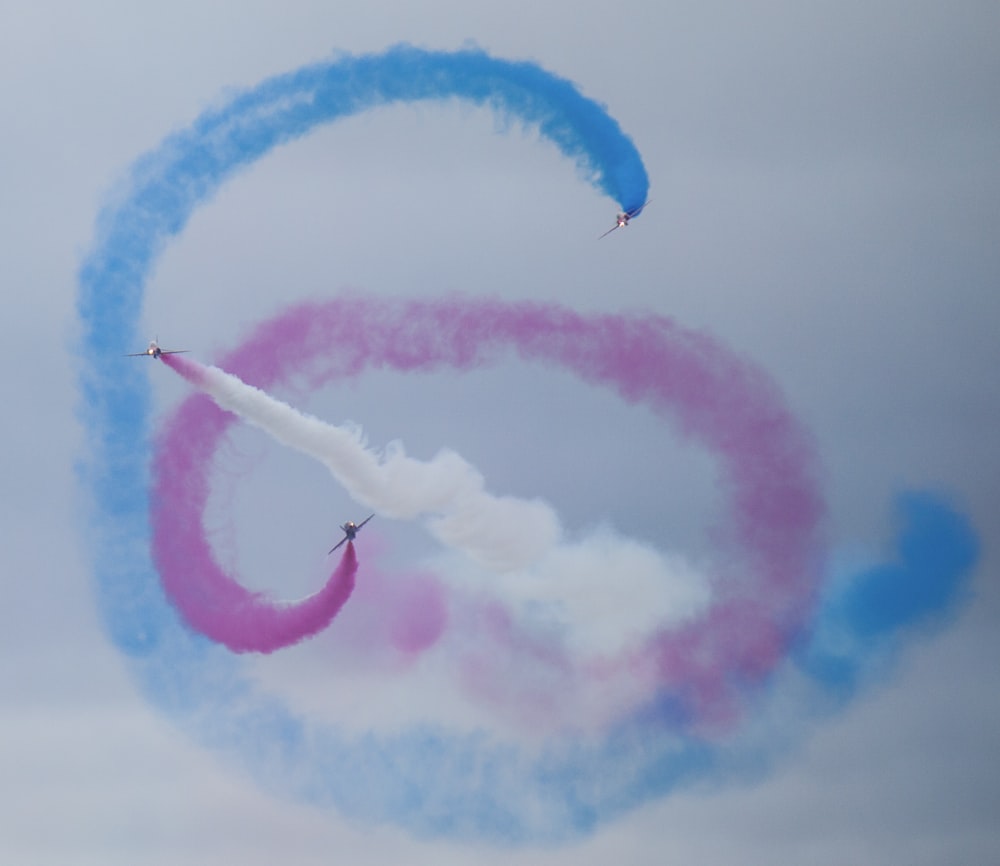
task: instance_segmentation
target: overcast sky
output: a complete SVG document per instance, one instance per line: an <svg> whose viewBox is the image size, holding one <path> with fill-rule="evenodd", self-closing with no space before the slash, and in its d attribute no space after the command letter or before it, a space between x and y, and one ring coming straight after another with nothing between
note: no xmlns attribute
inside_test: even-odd
<svg viewBox="0 0 1000 866"><path fill-rule="evenodd" d="M6 603L1 608L0 854L15 863L319 863L342 857L357 863L576 863L636 862L985 863L1000 847L998 617L1000 366L1000 113L1000 12L994 3L778 3L539 2L181 3L166 4L14 2L0 6L0 93L6 113L0 164L4 314L0 322L7 418L2 476ZM471 42L502 58L534 60L606 106L639 148L651 179L651 207L627 229L595 242L613 224L617 203L597 193L551 145L482 111L453 103L376 109L277 150L219 190L162 256L148 286L137 352L154 336L211 360L289 302L344 293L419 299L447 294L552 301L587 312L649 310L706 333L767 371L783 391L789 410L811 431L821 462L831 556L877 558L893 536L892 499L899 490L927 488L949 496L979 531L983 553L967 600L950 623L912 635L902 654L839 715L789 730L754 778L700 784L647 804L562 847L505 849L446 839L416 839L398 827L361 824L260 788L239 764L196 743L147 701L99 621L77 469L85 445L77 420L77 269L93 238L96 216L136 158L236 89L340 52L378 51L400 41L446 50ZM711 460L647 415L557 373L509 365L469 377L406 378L383 373L299 399L325 420L361 423L375 447L399 438L418 457L455 447L500 491L548 498L571 528L608 523L647 541L695 551L718 503ZM293 599L314 590L338 522L364 516L327 474L254 434L240 432L220 467L210 511L214 541L251 586ZM431 713L402 677L375 686L364 672L325 669L331 637L253 668L261 681L304 710L374 725L405 696L411 718ZM434 543L411 527L383 520L370 543L429 557ZM158 419L189 392L189 386L159 367L149 370Z"/></svg>

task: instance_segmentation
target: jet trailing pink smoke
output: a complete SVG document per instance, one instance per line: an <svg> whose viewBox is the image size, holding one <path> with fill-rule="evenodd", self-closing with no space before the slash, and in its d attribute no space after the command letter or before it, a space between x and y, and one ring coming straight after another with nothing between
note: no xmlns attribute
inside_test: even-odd
<svg viewBox="0 0 1000 866"><path fill-rule="evenodd" d="M156 489L153 499L155 529L151 550L166 593L191 627L234 651L269 653L303 640L327 627L353 592L358 564L353 544L349 542L336 568L320 591L295 603L273 601L262 594L250 592L224 571L213 555L200 519L210 494L203 460L215 448L214 434L223 430L229 420L206 396L198 395L184 403L160 437L153 468Z"/></svg>
<svg viewBox="0 0 1000 866"><path fill-rule="evenodd" d="M546 651L527 653L575 680L629 678L648 699L668 695L694 724L711 727L735 721L745 687L761 682L784 658L811 613L820 576L820 523L824 508L814 480L811 442L783 405L779 392L765 375L706 336L681 329L668 319L654 316L582 315L560 307L457 299L403 303L345 298L298 306L261 325L242 346L221 360L220 366L260 390L277 386L293 375L315 386L352 377L373 366L406 372L475 369L513 351L523 359L564 367L586 382L611 388L626 402L646 404L715 456L728 505L714 533L717 555L712 572L712 602L701 617L681 625L656 627L639 646L596 661ZM228 597L230 583L212 562L201 526L208 462L231 417L200 394L191 398L174 418L158 450L153 497L160 504L154 522L156 558L171 596L184 612L207 602L215 613ZM517 641L528 635L512 621L495 648L520 656L526 651ZM178 357L165 361L202 388L206 369ZM473 666L504 666L487 652ZM479 683L499 682L489 669L477 671ZM472 519L462 530L474 534L480 522ZM313 632L285 633L289 642ZM182 583L172 572L178 569L189 575Z"/></svg>

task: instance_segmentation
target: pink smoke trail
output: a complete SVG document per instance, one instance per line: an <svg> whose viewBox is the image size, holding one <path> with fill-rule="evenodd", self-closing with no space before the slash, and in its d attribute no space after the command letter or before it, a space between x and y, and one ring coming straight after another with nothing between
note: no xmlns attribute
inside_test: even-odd
<svg viewBox="0 0 1000 866"><path fill-rule="evenodd" d="M222 360L220 366L264 391L294 376L315 386L356 376L369 367L428 372L448 368L467 371L493 362L512 348L523 360L547 362L567 369L588 383L612 388L625 402L646 404L715 456L728 503L717 527L713 603L701 619L676 628L659 628L637 650L585 663L553 656L552 670L572 668L594 678L631 677L650 689L649 699L666 694L703 726L726 726L736 718L747 687L762 682L787 653L811 613L820 576L822 501L815 482L811 441L784 406L779 392L765 374L703 334L683 330L667 318L652 316L583 315L555 306L464 300L385 302L354 297L297 306L258 327L248 340ZM204 476L208 460L225 426L222 413L201 396L187 401L191 408L169 426L185 434L161 447L159 464L174 475ZM179 506L161 487L163 474L158 473L153 497L171 503L157 514L201 531L201 510L191 498ZM153 527L157 536L173 531L158 516ZM476 680L500 682L478 664ZM496 631L518 640L518 629Z"/></svg>
<svg viewBox="0 0 1000 866"><path fill-rule="evenodd" d="M427 651L434 647L445 632L450 614L447 593L439 581L429 574L409 572L404 575L387 573L378 567L377 560L384 551L384 543L379 536L367 536L363 542L367 557L362 580L358 581L350 602L337 618L336 628L330 630L324 643L342 658L349 659L350 666L358 673L392 674L406 671Z"/></svg>
<svg viewBox="0 0 1000 866"><path fill-rule="evenodd" d="M214 433L219 435L232 420L204 395L197 395L185 402L159 436L153 466L154 483L152 555L167 595L191 627L236 652L269 653L298 642L326 628L352 594L358 564L353 544L348 541L342 558L324 586L315 594L296 602L276 602L259 593L250 592L225 573L212 554L201 519L209 497L207 464L215 447ZM178 356L161 356L166 363Z"/></svg>

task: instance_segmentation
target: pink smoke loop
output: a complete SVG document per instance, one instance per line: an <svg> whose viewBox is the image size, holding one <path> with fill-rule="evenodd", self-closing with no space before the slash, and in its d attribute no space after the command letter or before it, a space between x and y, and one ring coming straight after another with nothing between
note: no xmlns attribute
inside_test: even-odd
<svg viewBox="0 0 1000 866"><path fill-rule="evenodd" d="M823 503L814 476L814 457L809 437L784 406L778 390L764 374L705 335L685 330L661 316L582 315L560 306L457 299L394 302L346 297L295 306L262 324L218 365L264 391L284 383L294 374L312 387L352 378L369 368L388 368L403 372L431 372L445 367L465 371L489 364L513 349L521 359L561 366L589 384L612 388L627 403L644 403L715 455L728 501L718 537L719 563L712 605L698 621L658 630L636 648L613 658L582 664L565 656L547 660L554 669L582 671L594 677L638 676L651 687L650 700L670 695L692 720L710 727L734 722L744 690L764 680L782 660L813 610L820 573ZM191 626L235 650L267 651L310 635L327 625L350 593L356 567L351 549L322 591L300 603L279 605L249 594L215 564L202 527L210 459L234 418L201 394L188 398L163 429L154 464L154 556L169 596ZM175 355L167 363L194 380L197 376ZM501 627L514 651L517 629Z"/></svg>

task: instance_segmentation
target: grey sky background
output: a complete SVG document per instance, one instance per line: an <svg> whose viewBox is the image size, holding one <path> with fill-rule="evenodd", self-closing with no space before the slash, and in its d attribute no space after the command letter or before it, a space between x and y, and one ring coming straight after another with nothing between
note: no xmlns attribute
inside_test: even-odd
<svg viewBox="0 0 1000 866"><path fill-rule="evenodd" d="M0 95L7 115L0 153L2 279L7 302L0 329L6 415L1 470L6 603L0 607L0 856L29 864L355 862L592 864L618 862L988 863L1000 852L998 566L1000 385L1000 112L1000 7L993 3L380 2L344 4L292 0L286 3L7 3L0 6ZM349 824L335 814L276 799L177 730L145 703L101 629L92 595L74 467L82 442L75 420L75 274L101 204L135 158L228 92L341 50L363 53L405 40L429 48L456 49L469 39L499 57L533 59L605 104L637 144L650 174L652 205L630 228L594 242L613 223L615 204L595 193L553 149L515 128L498 135L492 116L453 104L375 110L279 150L223 188L164 255L149 286L139 352L153 334L209 359L288 301L346 291L408 297L466 294L553 300L586 311L649 309L711 334L771 373L822 455L833 548L877 550L892 534L891 498L900 489L925 487L952 494L982 535L983 556L970 601L946 629L919 636L888 677L843 713L795 738L760 779L721 787L702 785L643 808L564 848L507 851L411 837L393 828ZM711 463L635 410L626 410L557 374L508 366L469 378L414 381L382 376L308 400L310 412L363 424L374 445L400 438L417 457L454 446L503 491L548 497L574 527L608 520L643 539L691 545L714 503ZM243 458L255 471L231 488L234 518L220 530L250 582L293 598L313 587L332 527L355 513L335 484L301 460L249 437ZM166 410L188 392L166 370L150 375L158 406ZM386 542L424 554L427 541L405 526L381 527ZM315 655L298 688L323 675Z"/></svg>

